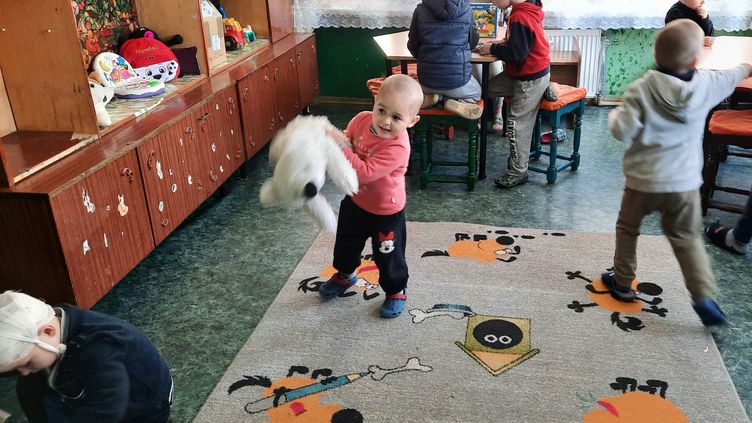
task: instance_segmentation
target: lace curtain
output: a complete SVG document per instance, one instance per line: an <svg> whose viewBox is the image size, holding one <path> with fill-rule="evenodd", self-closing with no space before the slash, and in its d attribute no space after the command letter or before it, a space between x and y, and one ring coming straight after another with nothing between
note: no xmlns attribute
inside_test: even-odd
<svg viewBox="0 0 752 423"><path fill-rule="evenodd" d="M566 29L578 29L659 28L663 26L665 13L676 0L543 0L546 17L544 22L545 28ZM308 31L320 27L368 28L372 29L388 27L408 28L414 8L422 0L294 0L295 28L300 31ZM708 0L706 6L716 29L731 31L746 30L752 28L752 0Z"/></svg>

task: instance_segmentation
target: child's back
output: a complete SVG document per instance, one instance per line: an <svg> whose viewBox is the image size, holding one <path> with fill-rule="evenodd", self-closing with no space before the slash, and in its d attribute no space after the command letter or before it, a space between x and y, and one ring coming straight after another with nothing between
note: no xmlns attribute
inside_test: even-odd
<svg viewBox="0 0 752 423"><path fill-rule="evenodd" d="M478 43L478 34L474 29L472 15L468 0L425 0L415 8L408 41L408 48L418 62L418 80L422 85L435 89L452 89L460 87L467 83L472 76L470 61L471 49ZM470 39L474 33L474 41Z"/></svg>
<svg viewBox="0 0 752 423"><path fill-rule="evenodd" d="M627 187L644 192L678 192L696 189L702 184L701 171L703 164L702 139L706 117L711 110L732 92L735 86L748 73L742 66L726 71L696 70L680 76L660 70L651 70L630 85L624 97L624 104L609 114L609 130L619 140L631 142L624 153L624 169Z"/></svg>

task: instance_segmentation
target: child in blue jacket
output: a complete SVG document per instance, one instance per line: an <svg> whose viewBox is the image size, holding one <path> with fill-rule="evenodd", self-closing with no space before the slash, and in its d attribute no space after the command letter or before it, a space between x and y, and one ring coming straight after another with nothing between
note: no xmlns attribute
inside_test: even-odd
<svg viewBox="0 0 752 423"><path fill-rule="evenodd" d="M417 69L418 79L425 94L423 108L440 102L445 109L468 119L478 119L483 109L477 104L481 97L481 86L472 75L472 67L470 61L472 50L478 44L479 38L468 0L424 0L416 8L412 17L407 46L412 55L417 59Z"/></svg>
<svg viewBox="0 0 752 423"><path fill-rule="evenodd" d="M17 393L21 406L30 422L79 423L104 422L162 423L168 421L173 385L168 366L155 347L144 334L130 324L110 316L68 305L53 308L42 301L22 293L7 291L0 295L0 372L18 371Z"/></svg>

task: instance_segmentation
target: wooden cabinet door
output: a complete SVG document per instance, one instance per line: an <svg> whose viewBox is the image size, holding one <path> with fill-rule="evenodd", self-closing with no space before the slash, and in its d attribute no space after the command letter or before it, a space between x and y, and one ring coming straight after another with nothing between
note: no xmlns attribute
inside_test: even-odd
<svg viewBox="0 0 752 423"><path fill-rule="evenodd" d="M279 57L273 62L275 67L274 71L275 93L278 108L277 113L277 129L284 127L287 123L300 113L301 109L298 88L297 66L295 54L295 50L291 49Z"/></svg>
<svg viewBox="0 0 752 423"><path fill-rule="evenodd" d="M270 37L272 42L276 42L293 32L293 25L292 0L267 0L267 6L270 31Z"/></svg>
<svg viewBox="0 0 752 423"><path fill-rule="evenodd" d="M276 114L277 109L273 79L273 62L257 70L243 79L238 83L240 99L240 106L245 137L244 144L248 160L267 144L277 129Z"/></svg>
<svg viewBox="0 0 752 423"><path fill-rule="evenodd" d="M203 105L193 112L193 116L197 124L197 128L204 175L209 193L215 192L245 160L243 151L241 126L236 96L236 87L234 85L215 94Z"/></svg>
<svg viewBox="0 0 752 423"><path fill-rule="evenodd" d="M91 307L149 253L155 245L152 235L136 151L130 151L52 198L50 204L77 302L82 307Z"/></svg>
<svg viewBox="0 0 752 423"><path fill-rule="evenodd" d="M229 173L233 172L245 163L245 157L243 145L243 135L241 127L241 116L238 104L237 85L233 85L221 92L220 105L220 113L223 119L223 126L225 133L228 150L224 157L226 161L226 166L229 166Z"/></svg>
<svg viewBox="0 0 752 423"><path fill-rule="evenodd" d="M194 178L198 174L196 170L198 164L195 158L200 154L190 119L185 118L143 143L137 148L145 189L148 209L156 244L160 243L207 197L202 186L200 189Z"/></svg>
<svg viewBox="0 0 752 423"><path fill-rule="evenodd" d="M297 63L298 81L300 104L301 108L305 108L311 104L319 94L320 90L317 60L316 43L315 36L309 38L295 48L296 59Z"/></svg>

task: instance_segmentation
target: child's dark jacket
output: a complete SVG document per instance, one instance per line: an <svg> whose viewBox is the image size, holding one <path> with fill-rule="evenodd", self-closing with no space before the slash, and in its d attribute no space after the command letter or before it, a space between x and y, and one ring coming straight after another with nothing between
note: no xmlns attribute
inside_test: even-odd
<svg viewBox="0 0 752 423"><path fill-rule="evenodd" d="M110 422L133 421L148 422L168 408L172 387L172 381L168 367L156 348L144 334L128 323L107 315L69 305L61 305L64 315L61 341L68 347L51 371L50 386L62 396L63 401L73 409L71 422Z"/></svg>
<svg viewBox="0 0 752 423"><path fill-rule="evenodd" d="M689 19L697 23L703 31L706 36L713 36L714 32L714 27L709 15L704 19L700 18L696 11L685 5L681 1L677 1L668 11L665 18L665 23L667 24L673 20L682 19Z"/></svg>
<svg viewBox="0 0 752 423"><path fill-rule="evenodd" d="M418 62L418 79L421 84L432 89L443 90L455 89L464 86L472 76L470 60L471 56L471 49L477 45L479 38L473 19L468 0L425 0L416 7L412 18L407 47Z"/></svg>
<svg viewBox="0 0 752 423"><path fill-rule="evenodd" d="M544 32L542 23L544 15L542 8L542 3L538 0L529 0L513 6L508 22L508 28L505 42L493 45L490 52L501 59L504 63L504 74L512 79L523 80L534 80L544 76L550 72L549 44Z"/></svg>

